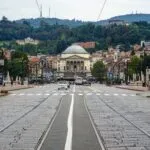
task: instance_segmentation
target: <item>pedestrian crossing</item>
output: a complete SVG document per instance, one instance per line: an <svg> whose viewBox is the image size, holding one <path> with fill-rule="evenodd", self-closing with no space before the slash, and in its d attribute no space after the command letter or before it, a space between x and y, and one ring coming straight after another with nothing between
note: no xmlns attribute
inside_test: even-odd
<svg viewBox="0 0 150 150"><path fill-rule="evenodd" d="M132 94L118 93L102 93L88 92L80 92L76 93L73 93L79 96L90 96L94 95L99 96L111 97L112 96L117 97L122 96L120 97L125 97L129 96L134 97L136 96L136 94ZM67 91L64 92L60 92L46 93L11 93L10 96L30 96L28 97L33 96L61 96L70 95L74 94Z"/></svg>

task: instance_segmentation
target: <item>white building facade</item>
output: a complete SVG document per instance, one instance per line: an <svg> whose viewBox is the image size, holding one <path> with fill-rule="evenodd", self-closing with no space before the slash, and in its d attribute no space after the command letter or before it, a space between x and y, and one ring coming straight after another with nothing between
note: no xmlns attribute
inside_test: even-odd
<svg viewBox="0 0 150 150"><path fill-rule="evenodd" d="M57 72L59 77L66 79L72 79L76 77L77 76L85 77L91 75L91 68L90 55L85 49L78 45L73 45L69 47L59 56L59 57L57 65Z"/></svg>

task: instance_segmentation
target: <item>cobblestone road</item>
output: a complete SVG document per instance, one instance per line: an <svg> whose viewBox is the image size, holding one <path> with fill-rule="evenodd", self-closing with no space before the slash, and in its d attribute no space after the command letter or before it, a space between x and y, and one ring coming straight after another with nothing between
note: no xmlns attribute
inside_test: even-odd
<svg viewBox="0 0 150 150"><path fill-rule="evenodd" d="M136 93L132 91L123 90L109 87L95 85L91 88L96 91L99 91L99 95L95 94L90 95L86 96L87 104L97 128L105 146L107 150L150 150L150 108L150 99L141 97L139 96L135 96Z"/></svg>
<svg viewBox="0 0 150 150"><path fill-rule="evenodd" d="M0 150L33 150L36 146L40 139L42 135L47 129L48 125L56 111L56 110L63 95L56 95L58 96L52 95L56 88L55 84L50 86L43 86L32 89L21 90L12 92L9 96L3 97L0 98L0 115L1 113L0 122ZM29 94L24 94L22 93L27 93Z"/></svg>
<svg viewBox="0 0 150 150"><path fill-rule="evenodd" d="M150 99L146 98L136 95L137 92L120 89L117 89L113 87L107 87L99 84L95 84L91 86L76 86L75 97L75 105L78 100L79 103L85 99L85 101L96 128L98 132L98 135L102 141L106 150L150 150ZM57 88L58 88L56 84L51 84L53 85L39 86L34 88L21 90L17 91L11 92L11 94L5 97L0 97L0 115L1 113L0 122L0 150L36 150L40 142L45 134L53 117L63 97L66 102L66 98L70 98L73 92L73 87L69 90L62 91L58 91ZM77 126L72 128L78 131L77 122L72 124ZM80 121L79 126L85 124ZM75 108L78 111L77 104ZM75 115L77 118L75 120L80 119ZM73 112L76 114L77 111ZM76 137L77 141L79 139ZM79 134L82 132L78 132ZM83 132L83 136L85 137Z"/></svg>

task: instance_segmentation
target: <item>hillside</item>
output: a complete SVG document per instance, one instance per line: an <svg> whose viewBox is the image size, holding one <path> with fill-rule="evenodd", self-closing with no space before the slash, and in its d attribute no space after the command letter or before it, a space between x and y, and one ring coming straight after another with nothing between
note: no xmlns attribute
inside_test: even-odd
<svg viewBox="0 0 150 150"><path fill-rule="evenodd" d="M85 22L78 20L73 19L73 20L66 19L50 18L39 18L33 19L33 18L31 19L23 19L15 21L18 23L23 23L23 21L25 21L29 22L32 26L36 28L40 26L40 22L43 21L49 24L50 25L58 24L61 25L66 25L70 27L75 27L86 24L87 23L89 22ZM123 20L128 23L143 21L145 21L149 23L150 23L150 14L129 14L125 15L122 15L113 17L109 19L96 22L91 22L97 25L108 25L109 20L115 20L115 19L119 20Z"/></svg>
<svg viewBox="0 0 150 150"><path fill-rule="evenodd" d="M149 23L150 23L150 14L126 14L128 15L123 15L110 18L112 19L116 19L123 20L129 23L136 22L145 21Z"/></svg>
<svg viewBox="0 0 150 150"><path fill-rule="evenodd" d="M40 22L43 21L49 24L50 25L58 24L61 25L66 25L70 27L76 27L84 24L87 22L83 22L78 20L73 19L73 20L64 19L52 18L38 18L34 19L33 18L29 19L23 19L15 21L18 23L23 23L25 21L29 22L33 27L38 28L40 26Z"/></svg>

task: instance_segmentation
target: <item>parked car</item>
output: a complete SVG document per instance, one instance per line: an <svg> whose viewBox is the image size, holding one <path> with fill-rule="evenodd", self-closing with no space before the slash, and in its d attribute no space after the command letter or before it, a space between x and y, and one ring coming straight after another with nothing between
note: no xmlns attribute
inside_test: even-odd
<svg viewBox="0 0 150 150"><path fill-rule="evenodd" d="M87 80L83 79L85 80L82 81L83 85L91 85L91 82Z"/></svg>
<svg viewBox="0 0 150 150"><path fill-rule="evenodd" d="M67 90L70 86L68 82L66 81L59 81L58 84L58 90L63 89Z"/></svg>

